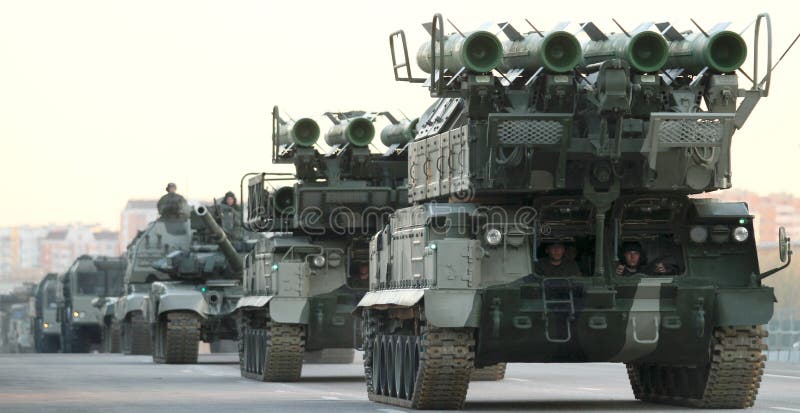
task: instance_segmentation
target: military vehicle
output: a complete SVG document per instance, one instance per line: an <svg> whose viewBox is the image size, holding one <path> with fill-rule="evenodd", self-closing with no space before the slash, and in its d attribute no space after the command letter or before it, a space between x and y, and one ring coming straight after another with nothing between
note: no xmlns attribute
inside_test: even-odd
<svg viewBox="0 0 800 413"><path fill-rule="evenodd" d="M31 319L30 302L34 292L36 285L32 283L23 283L23 285L17 287L5 294L0 295L0 352L12 352L17 353L31 351L33 346L33 341L30 331Z"/></svg>
<svg viewBox="0 0 800 413"><path fill-rule="evenodd" d="M198 358L198 345L200 340L211 343L222 340L237 340L237 326L233 311L242 293L241 281L243 264L241 254L249 252L253 243L245 239L240 223L240 211L230 206L216 203L211 207L199 206L193 210L190 218L178 223L186 239L183 243L184 247L173 251L153 263L153 268L169 275L171 281L157 281L152 283L146 312L152 335L153 361L157 363L180 364L196 363Z"/></svg>
<svg viewBox="0 0 800 413"><path fill-rule="evenodd" d="M408 154L409 208L399 209L370 242L370 290L359 303L365 325L365 374L370 400L417 409L461 409L473 369L508 362L625 362L636 399L711 408L744 408L753 405L763 372L763 328L773 312L773 290L761 282L788 264L764 271L757 258L752 215L745 204L689 196L731 187L730 146L733 133L743 125L759 100L768 95L772 65L770 50L758 54L758 45L772 44L769 16L760 14L755 22L753 68L742 87L737 73L748 54L745 40L722 24L696 32L680 31L669 23L648 24L609 35L592 23L581 24L584 45L562 25L548 32L521 33L508 23L445 35L441 14L425 27L431 39L417 53L417 63L430 77L413 78L403 31L389 35L396 80L425 83L436 102L421 116ZM790 258L789 241L782 229L779 235L782 261Z"/></svg>
<svg viewBox="0 0 800 413"><path fill-rule="evenodd" d="M265 381L290 381L299 379L304 361L352 362L352 349L361 344L360 325L350 313L367 288L369 236L382 226L391 210L405 204L406 145L413 135L415 121L399 120L387 112L371 113L360 111L325 113L333 125L325 135L328 149L316 145L320 135L320 125L312 119L285 120L276 106L273 111L272 164L293 164L295 173L262 173L245 175L243 181L248 179L248 211L245 224L249 231L266 233L245 261L244 296L236 306L241 314L240 351L241 374L245 377ZM387 150L383 153L374 153L370 146L375 134L374 120L384 116L390 124L380 133Z"/></svg>
<svg viewBox="0 0 800 413"><path fill-rule="evenodd" d="M35 296L35 315L32 326L35 351L38 353L53 353L58 352L60 345L60 337L61 327L59 321L57 321L57 303L56 294L58 278L58 273L48 273L39 283L36 289Z"/></svg>
<svg viewBox="0 0 800 413"><path fill-rule="evenodd" d="M124 355L150 355L152 340L149 324L146 317L145 304L149 298L151 283L170 279L167 274L153 268L153 263L172 252L188 249L191 243L191 237L186 222L189 212L189 205L181 205L176 208L161 208L159 218L148 224L144 230L138 232L136 237L131 241L126 250L127 266L124 281L124 292L113 304L114 318L105 324L111 336L118 330L121 350Z"/></svg>
<svg viewBox="0 0 800 413"><path fill-rule="evenodd" d="M102 335L102 321L98 312L92 303L99 297L113 297L121 295L122 281L126 267L126 261L120 257L114 257L83 255L78 257L66 272L58 277L56 297L57 303L57 319L60 323L61 328L60 343L61 351L65 353L83 353L95 350L100 350Z"/></svg>

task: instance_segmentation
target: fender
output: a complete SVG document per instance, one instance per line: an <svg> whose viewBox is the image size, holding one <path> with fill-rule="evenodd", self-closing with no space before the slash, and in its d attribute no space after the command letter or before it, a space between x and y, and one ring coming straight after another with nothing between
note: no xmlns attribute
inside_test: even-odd
<svg viewBox="0 0 800 413"><path fill-rule="evenodd" d="M268 305L270 318L275 321L280 323L301 324L308 324L309 320L309 299L305 297L258 296L249 296L240 298L234 311L246 308L250 309L263 308Z"/></svg>
<svg viewBox="0 0 800 413"><path fill-rule="evenodd" d="M763 287L759 288L725 289L718 289L716 300L716 313L715 326L761 325L767 324L773 315L775 298L773 288L769 287Z"/></svg>
<svg viewBox="0 0 800 413"><path fill-rule="evenodd" d="M200 291L195 290L193 286L187 286L185 287L163 284L157 289L154 288L151 292L153 310L157 309L157 313L152 315L159 316L164 313L172 311L193 311L205 319L209 311L208 304L203 295Z"/></svg>
<svg viewBox="0 0 800 413"><path fill-rule="evenodd" d="M138 292L129 294L118 299L114 308L114 317L119 322L123 321L132 311L141 311L146 295L145 293ZM144 313L145 317L146 313Z"/></svg>
<svg viewBox="0 0 800 413"><path fill-rule="evenodd" d="M364 308L386 309L391 308L408 308L416 305L423 299L425 317L429 323L435 326L445 328L478 327L481 307L479 293L475 290L460 289L456 290L444 289L397 289L393 290L372 291L367 293L358 304L354 311L357 315Z"/></svg>

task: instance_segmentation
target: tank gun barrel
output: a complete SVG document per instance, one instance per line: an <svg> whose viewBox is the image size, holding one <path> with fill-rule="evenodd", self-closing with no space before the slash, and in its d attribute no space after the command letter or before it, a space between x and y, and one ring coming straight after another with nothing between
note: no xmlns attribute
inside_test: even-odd
<svg viewBox="0 0 800 413"><path fill-rule="evenodd" d="M195 208L194 213L199 217L200 217L204 224L212 233L216 244L217 244L230 265L234 272L241 272L243 269L243 262L237 251L236 251L222 228L218 225L205 206L199 206Z"/></svg>

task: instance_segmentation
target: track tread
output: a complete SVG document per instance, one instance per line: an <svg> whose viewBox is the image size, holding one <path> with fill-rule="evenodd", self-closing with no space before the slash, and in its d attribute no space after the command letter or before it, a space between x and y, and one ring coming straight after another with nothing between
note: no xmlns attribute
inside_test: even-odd
<svg viewBox="0 0 800 413"><path fill-rule="evenodd" d="M463 408L474 364L474 354L475 342L472 328L438 328L430 326L421 326L419 339L421 346L419 358L419 366L415 376L414 391L409 399L388 395L376 394L373 384L372 375L374 371L372 356L366 355L372 353L372 345L365 345L365 374L367 383L369 400L412 409L431 410L454 410ZM367 323L366 342L371 344L376 338L389 337L397 336L378 333L379 322Z"/></svg>
<svg viewBox="0 0 800 413"><path fill-rule="evenodd" d="M261 381L276 382L296 381L300 379L305 351L305 326L300 324L293 324L279 323L269 320L258 322L244 315L241 329L242 337L239 341L240 371L243 377ZM263 356L263 363L259 363L259 360L249 361L247 356L258 350ZM250 346L254 346L252 351L248 351ZM256 350L255 346L263 346Z"/></svg>
<svg viewBox="0 0 800 413"><path fill-rule="evenodd" d="M638 399L652 402L685 405L703 408L745 408L752 407L756 399L765 365L762 351L767 348L762 339L767 335L761 326L745 326L743 327L721 327L714 330L710 353L710 364L702 370L678 366L633 364L626 365L634 396ZM681 382L684 389L678 388Z"/></svg>
<svg viewBox="0 0 800 413"><path fill-rule="evenodd" d="M481 368L476 368L472 371L470 379L472 381L500 381L504 379L506 371L507 365L506 363L499 363L494 365L488 366Z"/></svg>
<svg viewBox="0 0 800 413"><path fill-rule="evenodd" d="M171 312L159 321L160 326L157 329L157 334L161 335L160 339L163 340L162 347L153 352L153 359L155 363L176 364L196 364L198 357L200 334L200 322L196 314L188 312Z"/></svg>

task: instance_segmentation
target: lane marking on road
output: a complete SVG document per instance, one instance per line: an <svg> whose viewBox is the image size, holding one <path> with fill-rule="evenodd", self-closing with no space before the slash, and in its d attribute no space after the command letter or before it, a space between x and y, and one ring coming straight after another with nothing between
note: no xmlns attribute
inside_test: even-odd
<svg viewBox="0 0 800 413"><path fill-rule="evenodd" d="M386 413L405 413L404 411L393 409L384 408L380 408L375 410Z"/></svg>
<svg viewBox="0 0 800 413"><path fill-rule="evenodd" d="M528 382L531 381L527 379L513 378L507 378L505 379L511 381L524 382Z"/></svg>
<svg viewBox="0 0 800 413"><path fill-rule="evenodd" d="M588 387L580 387L579 389L583 390L592 391L600 391L602 390L598 388Z"/></svg>
<svg viewBox="0 0 800 413"><path fill-rule="evenodd" d="M325 400L341 400L341 398L333 396L322 396L321 398Z"/></svg>
<svg viewBox="0 0 800 413"><path fill-rule="evenodd" d="M771 377L782 378L786 378L791 379L800 380L800 376L792 376L784 375L768 374L764 374L764 376Z"/></svg>
<svg viewBox="0 0 800 413"><path fill-rule="evenodd" d="M783 407L769 407L772 409L784 411L796 412L800 412L800 409L789 408Z"/></svg>

